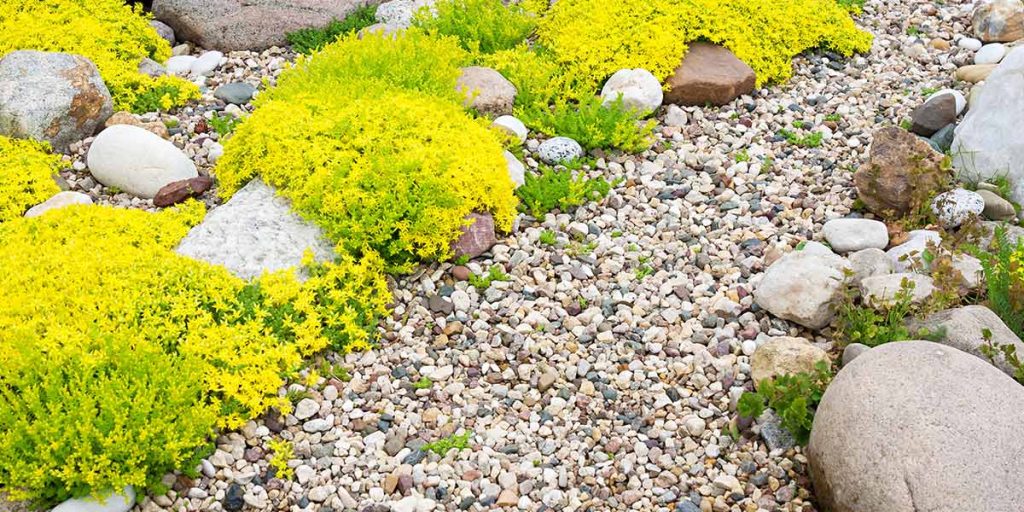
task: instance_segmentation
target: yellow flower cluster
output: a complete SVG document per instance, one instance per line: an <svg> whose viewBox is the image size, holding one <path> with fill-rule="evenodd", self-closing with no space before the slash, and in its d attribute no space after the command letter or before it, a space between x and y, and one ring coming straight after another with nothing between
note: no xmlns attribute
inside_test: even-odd
<svg viewBox="0 0 1024 512"><path fill-rule="evenodd" d="M0 135L0 222L20 217L28 208L44 201L60 191L53 178L60 168L61 158L50 152L47 144L26 140L13 139Z"/></svg>
<svg viewBox="0 0 1024 512"><path fill-rule="evenodd" d="M142 12L140 3L131 8L122 0L4 0L0 5L0 57L13 51L27 49L78 54L90 59L97 67L111 93L116 110L149 111L162 104L165 109L199 97L198 87L182 78L167 76L155 78L139 73L138 68L144 57L162 62L171 56L170 46L148 25L148 15Z"/></svg>
<svg viewBox="0 0 1024 512"><path fill-rule="evenodd" d="M271 407L287 410L290 404L277 394L285 378L297 370L303 358L331 345L340 350L368 347L377 322L390 299L379 258L367 257L358 262L345 257L334 263L308 266L309 280L300 284L289 272L270 274L249 284L229 274L226 270L174 254L172 248L205 213L201 203L191 201L176 209L155 214L97 206L70 206L30 219L21 218L0 224L0 347L0 487L18 497L60 499L127 485L151 486L168 470L183 469L208 442L214 427L234 428ZM106 416L95 418L96 407Z"/></svg>
<svg viewBox="0 0 1024 512"><path fill-rule="evenodd" d="M430 37L413 28L402 35L349 37L330 45L281 75L278 86L259 96L255 112L242 123L228 143L216 171L223 195L229 196L257 174L291 200L298 212L319 224L338 245L338 252L356 256L380 254L392 271L405 271L418 261L447 258L468 213L478 211L492 212L498 229L510 230L515 214L516 201L502 151L502 136L465 112L455 88L460 66L468 57L455 39Z"/></svg>
<svg viewBox="0 0 1024 512"><path fill-rule="evenodd" d="M725 46L754 69L759 85L788 79L792 74L791 58L808 49L824 47L845 55L870 49L872 35L857 29L847 10L834 0L626 0L614 2L599 0L559 0L541 18L538 33L538 40L575 79L594 87L620 68L646 68L660 79L666 79L679 64L686 50L685 42L704 39Z"/></svg>

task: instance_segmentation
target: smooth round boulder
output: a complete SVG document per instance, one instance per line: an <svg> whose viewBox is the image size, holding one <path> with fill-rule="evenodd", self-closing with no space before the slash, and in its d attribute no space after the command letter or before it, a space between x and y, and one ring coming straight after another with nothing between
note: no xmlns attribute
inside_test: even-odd
<svg viewBox="0 0 1024 512"><path fill-rule="evenodd" d="M980 359L956 349L927 341L891 342L862 353L839 372L824 394L816 412L807 452L816 496L822 509L834 512L884 511L889 512L946 511L1017 511L1024 502L1024 459L1021 455L1021 427L1024 423L1024 387Z"/></svg>
<svg viewBox="0 0 1024 512"><path fill-rule="evenodd" d="M219 86L214 92L214 97L230 104L243 105L251 101L257 90L256 86L243 82L235 82Z"/></svg>
<svg viewBox="0 0 1024 512"><path fill-rule="evenodd" d="M584 152L579 143L573 139L566 137L554 137L541 143L538 149L539 156L543 162L552 165L568 163L577 159L583 156Z"/></svg>
<svg viewBox="0 0 1024 512"><path fill-rule="evenodd" d="M607 106L617 101L621 97L624 106L641 112L650 113L655 111L662 104L664 97L662 85L654 75L645 69L638 68L636 69L622 69L613 74L607 81L603 87L601 93L603 104Z"/></svg>
<svg viewBox="0 0 1024 512"><path fill-rule="evenodd" d="M976 65L995 64L999 63L1006 54L1007 50L1004 44L998 43L989 43L978 50L974 57L974 62Z"/></svg>
<svg viewBox="0 0 1024 512"><path fill-rule="evenodd" d="M511 114L517 93L515 86L497 71L493 69L479 66L462 67L461 73L457 80L456 89L464 95L464 105L475 110L481 114L495 116Z"/></svg>
<svg viewBox="0 0 1024 512"><path fill-rule="evenodd" d="M507 132L514 137L520 144L526 141L529 132L524 123L517 118L510 115L504 115L496 118L492 123L492 127L501 129Z"/></svg>
<svg viewBox="0 0 1024 512"><path fill-rule="evenodd" d="M956 189L940 194L934 198L931 207L941 224L948 229L958 227L969 219L982 215L985 208L985 199L976 192L963 189Z"/></svg>
<svg viewBox="0 0 1024 512"><path fill-rule="evenodd" d="M144 129L129 125L114 125L102 131L94 140L87 154L87 166L95 179L108 187L116 187L133 195L144 198L153 198L161 188L173 182L197 177L198 173L194 163L180 150L170 142Z"/></svg>
<svg viewBox="0 0 1024 512"><path fill-rule="evenodd" d="M12 52L0 59L0 135L46 141L57 151L65 152L72 143L90 136L113 112L111 96L95 65L86 58L76 55L26 50Z"/></svg>
<svg viewBox="0 0 1024 512"><path fill-rule="evenodd" d="M886 225L882 222L870 219L844 218L829 220L823 227L824 237L835 252L840 253L854 252L870 248L883 249L889 244L889 237Z"/></svg>

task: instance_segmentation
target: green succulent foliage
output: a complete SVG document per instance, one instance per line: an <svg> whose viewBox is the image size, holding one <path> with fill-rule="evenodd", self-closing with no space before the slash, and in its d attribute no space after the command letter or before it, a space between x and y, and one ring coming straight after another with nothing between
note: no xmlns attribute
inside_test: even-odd
<svg viewBox="0 0 1024 512"><path fill-rule="evenodd" d="M625 105L620 98L605 106L599 96L589 96L580 99L578 103L557 99L550 106L537 104L524 106L519 113L525 123L546 134L569 137L577 141L587 150L602 148L614 148L633 153L637 153L649 149L653 140L653 131L656 124L653 120L643 120L647 113L638 111Z"/></svg>
<svg viewBox="0 0 1024 512"><path fill-rule="evenodd" d="M468 280L471 285L482 291L490 287L491 283L497 281L508 281L509 277L500 265L495 265L490 267L487 274L480 276L473 274L469 275Z"/></svg>
<svg viewBox="0 0 1024 512"><path fill-rule="evenodd" d="M431 10L424 9L417 14L412 23L430 33L454 37L459 40L462 47L468 51L488 54L513 48L521 43L536 30L536 18L517 4L506 5L500 0L442 0L434 4Z"/></svg>
<svg viewBox="0 0 1024 512"><path fill-rule="evenodd" d="M333 20L326 26L319 28L307 28L286 34L286 38L288 42L297 53L310 54L316 51L346 35L360 30L376 23L375 16L377 7L372 5L359 7L342 20Z"/></svg>
<svg viewBox="0 0 1024 512"><path fill-rule="evenodd" d="M605 198L616 182L609 182L602 177L594 178L574 174L571 170L542 166L540 175L526 174L524 184L515 191L521 202L520 208L534 216L539 218L556 208L565 210L579 206L588 201L596 201Z"/></svg>
<svg viewBox="0 0 1024 512"><path fill-rule="evenodd" d="M797 442L803 445L808 441L816 409L833 375L830 364L824 361L818 361L812 374L803 372L784 375L762 381L755 392L747 392L742 395L737 406L739 414L745 417L756 418L762 415L767 408L771 408L779 418L782 426L792 434Z"/></svg>
<svg viewBox="0 0 1024 512"><path fill-rule="evenodd" d="M469 447L469 440L473 433L468 431L462 434L456 434L422 445L421 450L425 452L432 452L442 457L453 449L461 450Z"/></svg>

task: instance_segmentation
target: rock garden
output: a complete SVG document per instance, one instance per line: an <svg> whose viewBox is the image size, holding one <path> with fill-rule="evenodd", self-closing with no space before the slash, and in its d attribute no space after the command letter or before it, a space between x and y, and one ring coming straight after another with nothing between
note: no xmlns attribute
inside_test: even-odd
<svg viewBox="0 0 1024 512"><path fill-rule="evenodd" d="M114 512L141 511L437 512L458 510L744 512L1020 511L1024 504L1024 216L1024 3L1020 0L519 0L260 0L52 0L9 0L0 4L0 511Z"/></svg>

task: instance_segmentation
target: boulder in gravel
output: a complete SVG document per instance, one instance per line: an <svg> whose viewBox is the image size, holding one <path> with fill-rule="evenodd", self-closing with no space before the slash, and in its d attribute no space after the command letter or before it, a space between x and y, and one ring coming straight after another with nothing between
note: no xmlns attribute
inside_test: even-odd
<svg viewBox="0 0 1024 512"><path fill-rule="evenodd" d="M1024 38L1024 3L1020 0L986 0L979 3L972 14L972 27L977 38L987 42L1012 42Z"/></svg>
<svg viewBox="0 0 1024 512"><path fill-rule="evenodd" d="M173 28L166 24L158 20L151 20L149 24L157 33L160 37L167 41L170 46L175 46L176 42L175 34Z"/></svg>
<svg viewBox="0 0 1024 512"><path fill-rule="evenodd" d="M911 131L919 135L930 137L945 126L955 122L957 115L957 107L956 98L951 94L944 94L932 98L916 108L911 114L912 122Z"/></svg>
<svg viewBox="0 0 1024 512"><path fill-rule="evenodd" d="M214 92L214 97L230 104L243 105L251 101L257 90L256 86L243 82L233 82L218 87Z"/></svg>
<svg viewBox="0 0 1024 512"><path fill-rule="evenodd" d="M479 66L462 67L461 73L457 80L456 89L465 95L464 105L475 110L481 114L498 116L511 114L517 92L515 86L497 71L493 69Z"/></svg>
<svg viewBox="0 0 1024 512"><path fill-rule="evenodd" d="M604 85L601 92L602 101L605 106L613 103L621 97L624 105L629 108L642 112L648 113L653 112L662 105L664 94L661 83L655 76L645 69L638 68L636 69L622 69L613 74Z"/></svg>
<svg viewBox="0 0 1024 512"><path fill-rule="evenodd" d="M796 323L812 329L821 329L830 323L834 315L833 303L840 298L844 277L843 269L849 267L849 261L834 254L808 250L787 253L768 268L753 295L758 305L776 316Z"/></svg>
<svg viewBox="0 0 1024 512"><path fill-rule="evenodd" d="M931 245L937 245L941 243L941 236L938 232L927 230L914 230L909 233L906 241L900 245L890 248L887 253L893 263L894 268L896 272L907 272L916 268L923 269L928 266L922 257L925 250Z"/></svg>
<svg viewBox="0 0 1024 512"><path fill-rule="evenodd" d="M998 66L994 64L987 64L983 65L969 65L963 66L957 69L954 75L957 80L973 84L981 82L987 79L996 68Z"/></svg>
<svg viewBox="0 0 1024 512"><path fill-rule="evenodd" d="M173 182L198 177L195 164L179 149L170 142L142 128L128 125L114 125L103 130L94 140L87 153L87 165L93 177L101 183L109 187L117 187L123 191L142 198L153 198L161 188Z"/></svg>
<svg viewBox="0 0 1024 512"><path fill-rule="evenodd" d="M931 207L933 213L937 216L939 223L948 229L956 228L968 220L981 215L985 208L984 198L976 192L958 188L938 195L933 199Z"/></svg>
<svg viewBox="0 0 1024 512"><path fill-rule="evenodd" d="M164 123L158 121L150 122L144 122L140 120L134 115L128 112L117 112L110 116L103 125L107 128L117 125L128 125L142 128L165 139L169 139L169 131Z"/></svg>
<svg viewBox="0 0 1024 512"><path fill-rule="evenodd" d="M751 375L756 387L764 380L788 374L803 373L812 373L816 364L820 361L829 362L827 353L803 338L789 337L784 336L772 338L763 344L759 346L751 358Z"/></svg>
<svg viewBox="0 0 1024 512"><path fill-rule="evenodd" d="M894 265L892 260L886 253L886 252L876 248L871 248L855 252L847 256L853 275L851 279L852 284L857 285L864 279L869 277L890 274L894 272Z"/></svg>
<svg viewBox="0 0 1024 512"><path fill-rule="evenodd" d="M191 41L201 47L223 51L248 50L260 51L273 46L284 46L287 42L285 34L304 28L323 27L335 19L341 20L362 5L380 3L374 0L338 0L327 2L319 0L153 0L152 9L155 17L173 28L179 40Z"/></svg>
<svg viewBox="0 0 1024 512"><path fill-rule="evenodd" d="M27 211L23 216L28 218L40 216L49 211L76 204L89 205L93 204L91 197L83 193L70 191L63 191L56 194L42 203L34 206Z"/></svg>
<svg viewBox="0 0 1024 512"><path fill-rule="evenodd" d="M987 219L999 221L1004 221L1012 219L1016 216L1016 211L1012 203L1011 203L996 193L988 190L979 189L977 192L982 198L984 202L983 214Z"/></svg>
<svg viewBox="0 0 1024 512"><path fill-rule="evenodd" d="M888 245L889 239L888 230L885 224L877 220L855 218L832 219L823 225L823 233L825 238L834 251L841 253L855 252L870 248L883 249Z"/></svg>
<svg viewBox="0 0 1024 512"><path fill-rule="evenodd" d="M387 26L399 29L404 29L410 27L414 17L422 8L433 6L434 0L392 0L386 2L380 3L375 13L375 17L378 22Z"/></svg>
<svg viewBox="0 0 1024 512"><path fill-rule="evenodd" d="M51 512L127 512L135 505L135 492L132 486L128 486L120 493L112 493L104 496L69 499L53 508Z"/></svg>
<svg viewBox="0 0 1024 512"><path fill-rule="evenodd" d="M1006 176L1012 184L1011 200L1024 204L1024 157L1024 132L1021 128L1021 122L1024 118L1024 49L1018 47L1009 53L988 78L985 85L972 94L971 108L957 129L952 148L953 164L963 178L969 181L978 181L999 176Z"/></svg>
<svg viewBox="0 0 1024 512"><path fill-rule="evenodd" d="M860 199L874 214L903 216L919 206L932 191L936 191L946 183L949 174L943 168L944 156L933 149L930 145L913 134L898 127L886 127L875 132L868 162L854 173L854 182Z"/></svg>
<svg viewBox="0 0 1024 512"><path fill-rule="evenodd" d="M888 343L865 352L840 371L825 392L816 413L807 451L816 497L822 509L836 511L879 511L894 512L983 510L990 511L1016 511L1024 501L1024 458L1020 455L1021 437L1020 427L1024 422L1024 387L980 359L950 347L925 341Z"/></svg>
<svg viewBox="0 0 1024 512"><path fill-rule="evenodd" d="M91 136L113 112L111 96L96 67L90 60L77 55L25 50L12 52L0 58L0 135L47 141L56 151L65 152L71 143Z"/></svg>
<svg viewBox="0 0 1024 512"><path fill-rule="evenodd" d="M489 214L472 213L467 216L467 224L463 226L461 235L453 244L452 249L456 258L461 257L475 258L483 254L497 243L493 217Z"/></svg>
<svg viewBox="0 0 1024 512"><path fill-rule="evenodd" d="M704 42L692 42L681 64L667 80L669 90L664 96L664 102L686 106L725 105L741 95L753 93L756 83L756 77L752 68L738 58L729 50L721 46Z"/></svg>
<svg viewBox="0 0 1024 512"><path fill-rule="evenodd" d="M301 264L305 250L310 249L318 261L330 261L334 255L333 247L325 241L319 228L303 220L291 210L289 201L276 195L276 190L256 178L233 195L227 203L210 211L202 223L194 227L180 243L176 250L179 254L227 268L233 274L244 279L255 278L264 273L297 267Z"/></svg>
<svg viewBox="0 0 1024 512"><path fill-rule="evenodd" d="M860 286L862 297L867 304L877 308L884 309L894 304L906 285L911 303L917 305L921 304L931 296L936 290L932 278L925 275L914 273L898 273L893 274L868 277L861 281Z"/></svg>
<svg viewBox="0 0 1024 512"><path fill-rule="evenodd" d="M942 335L935 341L973 355L987 362L991 362L1002 371L1012 377L1014 370L1001 356L993 362L980 350L989 343L985 338L985 330L991 335L990 342L995 345L1016 345L1018 354L1024 354L1024 344L1020 339L993 311L982 305L970 305L964 307L949 309L935 313L921 320L912 320L907 324L912 332L926 331L931 334Z"/></svg>
<svg viewBox="0 0 1024 512"><path fill-rule="evenodd" d="M584 153L583 149L577 141L567 137L553 137L541 143L538 149L538 155L542 161L551 165L562 164L570 162L582 157Z"/></svg>

